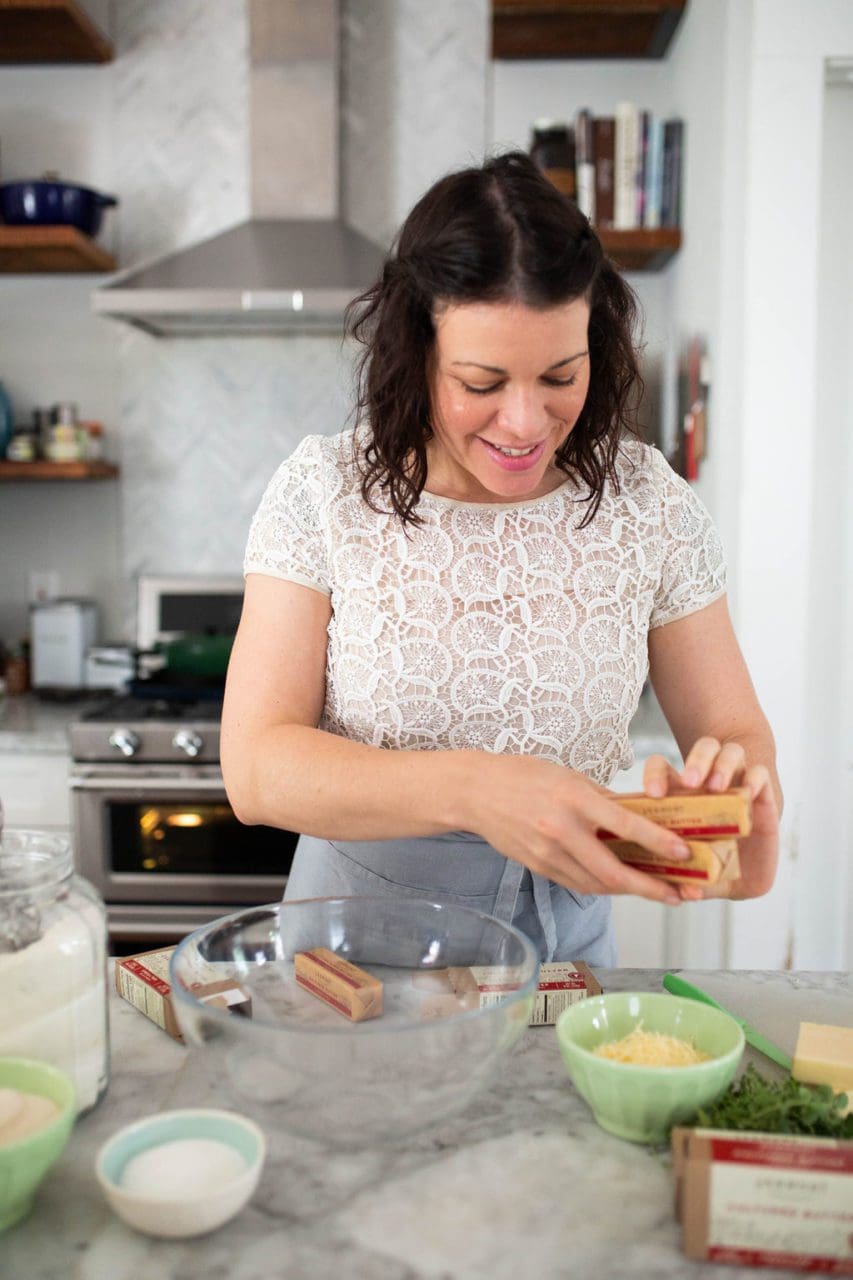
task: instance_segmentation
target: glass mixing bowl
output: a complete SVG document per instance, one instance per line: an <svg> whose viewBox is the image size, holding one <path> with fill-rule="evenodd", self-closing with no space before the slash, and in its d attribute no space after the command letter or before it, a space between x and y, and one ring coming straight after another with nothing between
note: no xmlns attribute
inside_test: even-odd
<svg viewBox="0 0 853 1280"><path fill-rule="evenodd" d="M495 1074L503 1057L527 1027L540 966L532 943L516 929L478 911L449 902L361 897L289 901L246 909L196 930L179 944L170 963L173 1004L185 1040L227 1104L256 1118L269 1132L283 1131L341 1147L361 1147L402 1138L460 1113ZM293 955L323 946L383 981L383 1015L356 1023L296 984ZM236 995L219 987L225 979L238 985ZM250 1016L245 1016L245 995L251 1000ZM490 970L472 976L471 967ZM217 985L211 1004L209 984Z"/></svg>

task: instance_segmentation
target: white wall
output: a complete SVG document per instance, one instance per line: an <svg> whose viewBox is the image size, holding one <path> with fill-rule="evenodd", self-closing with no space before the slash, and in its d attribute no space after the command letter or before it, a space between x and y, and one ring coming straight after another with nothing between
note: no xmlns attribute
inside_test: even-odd
<svg viewBox="0 0 853 1280"><path fill-rule="evenodd" d="M850 866L853 849L853 697L853 506L849 500L853 489L853 227L850 220L853 192L853 84L827 88L824 100L818 283L817 399L814 417L817 439L811 497L813 513L811 567L807 610L809 663L805 735L809 748L804 764L803 833L801 878L805 885L813 877L824 886L839 884L839 892L826 895L824 912L814 908L814 895L805 890L797 895L795 914L797 952L821 957L827 952L826 937L842 939L827 955L827 962L850 968L853 953L847 920L853 921L853 877Z"/></svg>
<svg viewBox="0 0 853 1280"><path fill-rule="evenodd" d="M821 218L824 58L853 52L853 6L845 0L753 0L753 33L748 109L742 128L749 169L743 220L745 281L742 318L743 412L738 493L740 530L736 563L739 631L755 682L778 739L780 773L787 796L780 873L775 890L764 899L731 907L729 963L739 967L839 968L851 925L840 917L838 883L845 856L838 829L827 842L808 796L816 743L811 711L821 697L821 654L811 652L809 611L824 574L838 587L835 560L823 561L819 481L825 429L819 414L819 281L818 231ZM818 805L832 782L823 774L816 781Z"/></svg>

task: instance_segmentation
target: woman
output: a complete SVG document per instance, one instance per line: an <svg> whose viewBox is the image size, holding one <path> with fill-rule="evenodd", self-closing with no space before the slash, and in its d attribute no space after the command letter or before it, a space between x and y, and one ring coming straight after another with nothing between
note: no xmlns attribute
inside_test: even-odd
<svg viewBox="0 0 853 1280"><path fill-rule="evenodd" d="M379 893L450 897L511 920L533 939L542 957L614 964L609 895L628 893L675 905L702 892L672 886L621 863L595 835L601 827L674 859L687 853L676 836L616 805L605 788L632 757L627 731L648 672L685 761L680 774L657 756L644 766L646 792L748 785L754 798L754 833L742 846L737 897L761 895L772 885L777 854L779 799L772 740L727 616L721 546L703 506L658 453L635 438L634 415L639 377L632 340L635 300L577 207L554 190L525 155L514 152L440 180L412 209L379 281L350 310L350 332L363 344L355 427L334 437L307 437L272 478L255 517L248 542L244 610L229 669L222 728L222 764L231 804L240 819L303 832L289 880L286 897Z"/></svg>

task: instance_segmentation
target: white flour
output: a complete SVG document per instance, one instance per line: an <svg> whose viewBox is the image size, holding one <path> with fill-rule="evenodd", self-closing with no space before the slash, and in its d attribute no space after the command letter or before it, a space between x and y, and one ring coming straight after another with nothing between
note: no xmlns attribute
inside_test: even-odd
<svg viewBox="0 0 853 1280"><path fill-rule="evenodd" d="M101 925L96 907L85 905L53 923L37 941L19 951L0 953L0 1055L26 1057L46 1061L67 1072L75 1084L78 1111L93 1106L106 1082L107 1066L106 978Z"/></svg>

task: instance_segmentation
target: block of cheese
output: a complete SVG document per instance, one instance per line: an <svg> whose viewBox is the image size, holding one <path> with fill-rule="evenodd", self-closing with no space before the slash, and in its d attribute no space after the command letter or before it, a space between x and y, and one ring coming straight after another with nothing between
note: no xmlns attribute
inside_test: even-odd
<svg viewBox="0 0 853 1280"><path fill-rule="evenodd" d="M750 788L740 787L717 793L677 793L658 798L641 793L614 794L608 797L628 809L676 833L686 840L712 840L749 835L752 824ZM599 838L611 841L619 839L615 834L599 830Z"/></svg>
<svg viewBox="0 0 853 1280"><path fill-rule="evenodd" d="M853 1027L801 1022L792 1067L792 1077L805 1083L830 1085L834 1091L848 1094L849 1105L848 1110L853 1109Z"/></svg>
<svg viewBox="0 0 853 1280"><path fill-rule="evenodd" d="M299 985L353 1021L360 1021L379 1016L383 1013L383 988L380 980L326 948L320 947L294 955L295 979Z"/></svg>
<svg viewBox="0 0 853 1280"><path fill-rule="evenodd" d="M740 868L737 841L733 839L718 840L687 840L691 853L690 859L676 861L629 841L611 841L608 846L625 863L647 874L654 875L673 883L724 884L740 878Z"/></svg>

